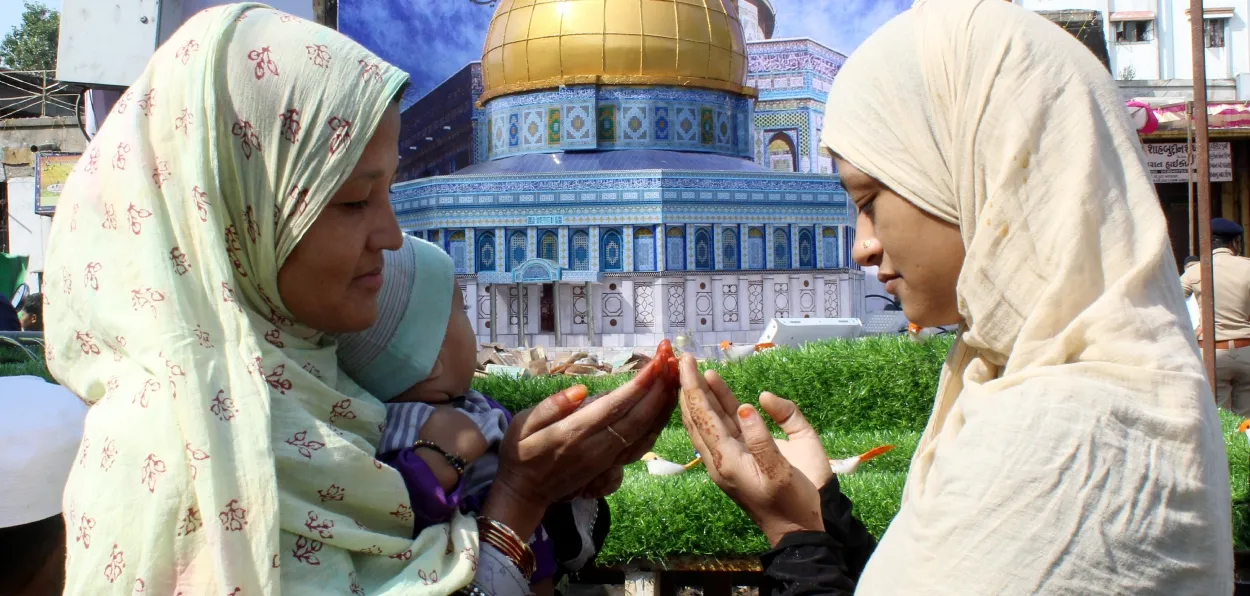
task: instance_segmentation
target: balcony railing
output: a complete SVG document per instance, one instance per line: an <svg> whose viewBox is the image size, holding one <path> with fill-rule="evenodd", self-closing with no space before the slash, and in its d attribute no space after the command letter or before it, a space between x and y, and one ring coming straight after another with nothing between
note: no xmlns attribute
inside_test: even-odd
<svg viewBox="0 0 1250 596"><path fill-rule="evenodd" d="M48 70L38 71L20 71L0 70L0 120L23 117L58 116L77 116L80 107L81 95L78 88L55 80L55 71Z"/></svg>

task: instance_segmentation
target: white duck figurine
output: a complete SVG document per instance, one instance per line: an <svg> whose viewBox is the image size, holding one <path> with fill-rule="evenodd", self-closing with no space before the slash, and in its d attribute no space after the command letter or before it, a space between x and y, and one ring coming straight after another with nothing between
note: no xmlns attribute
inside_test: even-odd
<svg viewBox="0 0 1250 596"><path fill-rule="evenodd" d="M720 349L724 357L727 362L734 362L743 360L757 352L776 347L774 343L765 343L736 345L726 340L721 342Z"/></svg>
<svg viewBox="0 0 1250 596"><path fill-rule="evenodd" d="M1240 433L1246 434L1248 440L1250 440L1250 431L1250 419L1244 419L1240 424L1237 430Z"/></svg>
<svg viewBox="0 0 1250 596"><path fill-rule="evenodd" d="M858 456L840 460L830 459L829 462L833 473L839 475L847 475L854 474L857 470L859 465L894 449L894 445L883 445L870 450Z"/></svg>
<svg viewBox="0 0 1250 596"><path fill-rule="evenodd" d="M683 465L665 460L652 452L648 452L641 459L645 464L650 475L659 476L670 476L679 475L693 468L701 462L701 457L697 457L687 464Z"/></svg>

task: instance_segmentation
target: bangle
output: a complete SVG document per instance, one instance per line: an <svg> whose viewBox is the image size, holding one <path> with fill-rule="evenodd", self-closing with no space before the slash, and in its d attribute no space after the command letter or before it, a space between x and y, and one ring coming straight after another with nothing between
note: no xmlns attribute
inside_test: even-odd
<svg viewBox="0 0 1250 596"><path fill-rule="evenodd" d="M524 541L508 526L496 520L480 515L477 519L480 541L493 547L503 554L519 569L526 580L531 578L536 569L536 561L532 550L528 544Z"/></svg>
<svg viewBox="0 0 1250 596"><path fill-rule="evenodd" d="M432 450L441 455L452 468L456 471L458 475L463 476L464 470L467 466L467 462L461 457L455 454L449 453L435 443L425 440L417 440L413 445L413 449L426 448Z"/></svg>

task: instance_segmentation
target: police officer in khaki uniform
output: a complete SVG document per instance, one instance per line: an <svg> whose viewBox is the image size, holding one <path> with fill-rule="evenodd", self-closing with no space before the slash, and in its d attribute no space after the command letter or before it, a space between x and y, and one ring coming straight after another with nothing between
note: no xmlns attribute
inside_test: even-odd
<svg viewBox="0 0 1250 596"><path fill-rule="evenodd" d="M1244 229L1233 221L1217 217L1211 222L1215 298L1214 303L1216 362L1216 394L1218 404L1243 416L1250 415L1250 259L1239 257ZM1186 269L1181 279L1186 296L1196 296L1201 306L1201 267L1194 266ZM1204 331L1199 325L1199 335Z"/></svg>

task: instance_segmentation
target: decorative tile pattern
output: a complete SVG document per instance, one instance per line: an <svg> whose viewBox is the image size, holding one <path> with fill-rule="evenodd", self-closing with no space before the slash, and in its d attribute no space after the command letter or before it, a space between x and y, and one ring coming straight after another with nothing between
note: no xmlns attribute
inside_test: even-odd
<svg viewBox="0 0 1250 596"><path fill-rule="evenodd" d="M726 323L737 323L739 320L738 307L738 288L737 284L725 284L722 289L722 321Z"/></svg>
<svg viewBox="0 0 1250 596"><path fill-rule="evenodd" d="M665 106L654 106L654 138L658 141L662 140L666 142L670 137L669 107Z"/></svg>
<svg viewBox="0 0 1250 596"><path fill-rule="evenodd" d="M531 110L524 113L523 118L523 145L529 149L545 147L545 119L541 110Z"/></svg>
<svg viewBox="0 0 1250 596"><path fill-rule="evenodd" d="M676 329L685 328L686 322L686 293L684 284L672 284L667 286L668 297L667 302L669 322L669 326Z"/></svg>
<svg viewBox="0 0 1250 596"><path fill-rule="evenodd" d="M774 296L775 318L785 318L789 316L790 308L789 283L774 283Z"/></svg>
<svg viewBox="0 0 1250 596"><path fill-rule="evenodd" d="M622 106L621 116L622 130L622 141L646 141L649 137L650 123L647 107L644 103L643 105L630 105Z"/></svg>
<svg viewBox="0 0 1250 596"><path fill-rule="evenodd" d="M490 301L490 293L488 291L479 294L477 298L478 310L477 308L478 320L483 321L490 321L490 310L491 306Z"/></svg>
<svg viewBox="0 0 1250 596"><path fill-rule="evenodd" d="M595 140L594 134L595 124L591 112L591 105L571 105L564 108L563 128L564 136L563 146L567 149L572 147L581 148L593 148Z"/></svg>
<svg viewBox="0 0 1250 596"><path fill-rule="evenodd" d="M590 265L591 261L589 235L586 230L578 230L573 232L571 242L572 248L572 252L570 260L571 269L585 271L590 270Z"/></svg>
<svg viewBox="0 0 1250 596"><path fill-rule="evenodd" d="M716 126L714 116L714 111L710 108L700 108L700 143L704 145L713 145L716 141Z"/></svg>
<svg viewBox="0 0 1250 596"><path fill-rule="evenodd" d="M556 107L548 108L547 129L547 143L553 147L561 145L561 125L562 121L560 108Z"/></svg>
<svg viewBox="0 0 1250 596"><path fill-rule="evenodd" d="M698 142L698 130L699 126L697 121L696 108L688 106L676 106L677 121L676 126L677 140L687 142Z"/></svg>
<svg viewBox="0 0 1250 596"><path fill-rule="evenodd" d="M655 326L654 306L654 284L635 282L634 287L635 327L650 328Z"/></svg>
<svg viewBox="0 0 1250 596"><path fill-rule="evenodd" d="M748 299L749 323L753 325L762 325L764 322L763 305L763 281L750 281L748 284Z"/></svg>
<svg viewBox="0 0 1250 596"><path fill-rule="evenodd" d="M722 111L715 111L715 143L719 145L727 145L731 144L733 140L730 120L729 115Z"/></svg>
<svg viewBox="0 0 1250 596"><path fill-rule="evenodd" d="M613 317L619 317L623 315L625 304L621 292L617 291L605 291L602 296L602 311L604 316Z"/></svg>
<svg viewBox="0 0 1250 596"><path fill-rule="evenodd" d="M597 138L599 142L615 143L617 139L616 105L599 105L597 112Z"/></svg>
<svg viewBox="0 0 1250 596"><path fill-rule="evenodd" d="M799 311L805 313L810 314L815 312L815 290L811 288L800 289L799 300Z"/></svg>
<svg viewBox="0 0 1250 596"><path fill-rule="evenodd" d="M508 115L508 127L507 131L508 137L508 147L516 147L519 145L520 131L519 114L514 113Z"/></svg>
<svg viewBox="0 0 1250 596"><path fill-rule="evenodd" d="M695 306L696 314L700 316L708 316L713 314L713 307L712 292L708 291L698 291L695 296Z"/></svg>
<svg viewBox="0 0 1250 596"><path fill-rule="evenodd" d="M518 324L520 311L520 307L518 297L518 288L514 287L510 287L508 290L508 305L509 325L514 327Z"/></svg>
<svg viewBox="0 0 1250 596"><path fill-rule="evenodd" d="M572 306L573 314L573 323L576 325L586 325L588 318L588 299L586 295L586 287L581 285L572 287L573 302Z"/></svg>
<svg viewBox="0 0 1250 596"><path fill-rule="evenodd" d="M824 288L824 303L825 317L830 318L837 318L839 315L838 281L834 279L826 278Z"/></svg>

